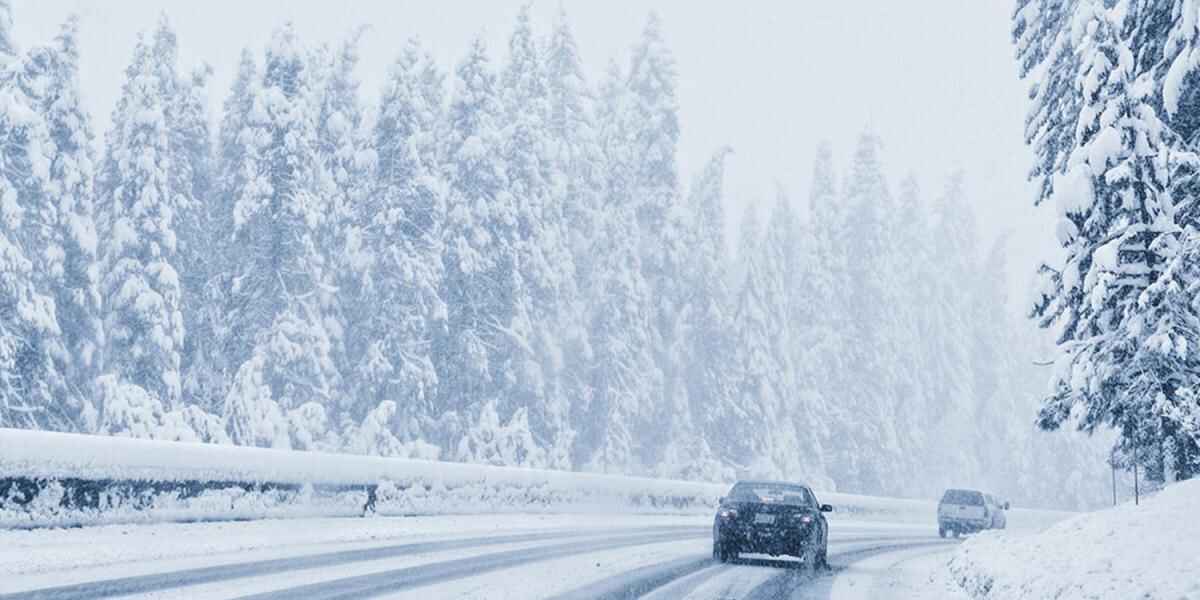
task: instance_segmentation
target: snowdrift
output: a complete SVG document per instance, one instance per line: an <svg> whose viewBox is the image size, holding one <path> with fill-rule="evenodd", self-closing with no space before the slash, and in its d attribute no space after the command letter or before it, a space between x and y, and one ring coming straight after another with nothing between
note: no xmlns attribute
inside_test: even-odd
<svg viewBox="0 0 1200 600"><path fill-rule="evenodd" d="M35 527L134 522L249 519L275 517L431 514L504 512L645 512L708 513L728 489L727 484L354 455L306 452L6 429L0 429L0 527ZM818 492L820 500L836 505L834 517L934 524L934 502Z"/></svg>
<svg viewBox="0 0 1200 600"><path fill-rule="evenodd" d="M1109 509L1075 516L1034 535L987 531L965 542L948 564L956 581L974 598L997 600L1036 598L1171 598L1200 598L1200 519L1196 518L1200 502L1200 480L1174 484L1136 506L1131 502Z"/></svg>

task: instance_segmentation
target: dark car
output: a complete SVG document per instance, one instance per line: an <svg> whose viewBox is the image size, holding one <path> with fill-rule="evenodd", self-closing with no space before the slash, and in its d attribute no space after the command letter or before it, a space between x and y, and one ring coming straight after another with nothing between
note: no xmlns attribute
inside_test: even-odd
<svg viewBox="0 0 1200 600"><path fill-rule="evenodd" d="M797 557L812 567L823 567L826 563L828 536L828 523L823 513L833 511L832 506L819 504L811 489L803 485L774 481L738 481L720 503L713 525L713 557L722 562L738 559L740 553L754 553L775 556L788 555Z"/></svg>

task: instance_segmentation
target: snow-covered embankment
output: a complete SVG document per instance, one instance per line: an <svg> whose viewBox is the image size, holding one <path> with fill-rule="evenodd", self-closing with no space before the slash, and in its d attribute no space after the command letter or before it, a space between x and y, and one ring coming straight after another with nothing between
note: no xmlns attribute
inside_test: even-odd
<svg viewBox="0 0 1200 600"><path fill-rule="evenodd" d="M1078 515L1037 533L985 532L965 542L948 564L954 578L972 597L993 600L1012 600L1034 598L1200 598L1200 480L1177 483L1136 505L1131 502L1106 510Z"/></svg>
<svg viewBox="0 0 1200 600"><path fill-rule="evenodd" d="M115 523L361 515L368 504L376 514L427 514L517 512L656 512L710 514L728 484L367 456L158 441L8 429L0 429L0 528ZM818 491L820 500L835 505L834 519L873 520L934 525L936 506L933 502ZM1015 520L1043 520L1047 515L1030 511L1013 511Z"/></svg>

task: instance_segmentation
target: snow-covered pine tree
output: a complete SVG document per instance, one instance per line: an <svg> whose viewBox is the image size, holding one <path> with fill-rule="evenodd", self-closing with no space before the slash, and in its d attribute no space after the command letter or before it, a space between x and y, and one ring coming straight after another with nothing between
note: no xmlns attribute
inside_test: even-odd
<svg viewBox="0 0 1200 600"><path fill-rule="evenodd" d="M42 215L28 215L30 210L39 210L51 189L51 165L55 146L34 101L26 95L20 84L20 77L25 68L22 60L11 54L15 49L9 36L11 17L9 6L5 3L0 9L0 61L0 145L4 150L0 154L0 304L8 308L0 313L0 425L8 427L69 430L74 428L77 415L70 415L59 400L65 383L54 359L54 348L61 346L60 332L56 316L54 298L36 287L32 253L40 250Z"/></svg>
<svg viewBox="0 0 1200 600"><path fill-rule="evenodd" d="M890 231L887 220L892 213L892 203L882 169L879 137L865 132L858 140L846 181L845 204L851 242L846 247L848 293L844 299L847 318L845 362L849 377L839 401L849 404L852 416L848 424L866 454L844 455L840 462L846 466L858 461L859 467L846 474L848 486L863 493L881 493L894 483L892 470L878 468L889 460L884 457L900 455L894 425L892 384L886 361L891 308L887 306L889 275L886 262Z"/></svg>
<svg viewBox="0 0 1200 600"><path fill-rule="evenodd" d="M930 429L938 438L928 462L941 472L976 473L980 469L969 454L939 452L947 444L969 443L975 434L970 428L977 421L973 410L977 403L961 401L976 398L971 377L972 300L970 283L977 280L977 227L966 192L964 174L956 172L946 180L944 188L934 207L933 229L937 234L933 239L934 268L940 274L934 288L931 342L935 345L931 354L932 362L927 367L931 373L930 397L934 400Z"/></svg>
<svg viewBox="0 0 1200 600"><path fill-rule="evenodd" d="M572 29L565 13L561 10L547 44L546 59L548 110L547 127L550 138L550 159L554 162L555 194L563 199L565 219L580 293L592 282L592 262L597 258L590 253L597 234L602 211L603 169L603 152L599 144L593 96L588 85Z"/></svg>
<svg viewBox="0 0 1200 600"><path fill-rule="evenodd" d="M435 340L434 353L443 408L450 412L443 421L443 440L460 448L456 458L473 462L490 462L493 457L469 455L471 446L457 443L475 423L486 405L495 403L500 392L520 379L515 367L533 352L528 339L530 313L528 291L520 270L520 216L517 201L509 190L504 154L503 111L484 43L478 37L456 70L455 94L449 109L444 155L448 190L442 299L448 304L447 327ZM542 458L532 456L530 464L538 464Z"/></svg>
<svg viewBox="0 0 1200 600"><path fill-rule="evenodd" d="M1019 493L1014 484L1021 475L1020 462L1012 460L1012 448L1021 448L1029 430L1028 415L1032 413L1025 397L1014 392L1019 384L1015 379L1022 369L1032 370L1031 356L1014 351L1022 347L1017 336L1020 329L1014 326L1008 299L1007 257L1010 253L1008 234L1002 234L991 246L986 256L970 275L969 301L970 353L969 373L972 377L971 388L977 401L973 424L967 426L978 448L980 472L995 481L992 488L998 493Z"/></svg>
<svg viewBox="0 0 1200 600"><path fill-rule="evenodd" d="M732 327L735 339L721 340L735 350L737 379L725 397L717 398L710 408L710 422L706 423L705 435L722 461L733 467L725 478L744 476L772 478L781 476L779 465L773 463L774 438L791 424L777 420L779 404L787 392L782 389L786 372L771 344L773 332L784 324L775 320L771 305L777 300L772 265L767 264L768 254L756 205L749 203L742 218L739 241L739 258L745 266L745 278L737 295ZM732 371L727 363L722 366L730 371L722 376L728 379Z"/></svg>
<svg viewBox="0 0 1200 600"><path fill-rule="evenodd" d="M194 332L185 338L185 391L192 402L218 414L222 412L226 396L238 364L233 357L236 339L226 312L232 307L231 291L235 266L240 259L234 240L234 210L238 195L247 183L246 145L240 138L246 127L261 80L253 54L243 49L231 90L224 102L211 163L211 175L208 194L197 207L204 209L202 215L208 222L207 274L203 289L198 297L193 289L185 298L186 311L197 320ZM190 273L184 278L195 285L199 278ZM186 229L196 226L189 222Z"/></svg>
<svg viewBox="0 0 1200 600"><path fill-rule="evenodd" d="M213 70L206 63L193 69L189 77L179 79L173 110L172 131L172 150L177 168L173 179L175 187L186 201L179 216L179 249L184 301L185 344L182 358L184 373L183 389L189 403L211 413L219 413L228 387L229 369L220 344L224 327L224 285L229 263L224 252L232 223L229 207L223 200L208 116L208 82Z"/></svg>
<svg viewBox="0 0 1200 600"><path fill-rule="evenodd" d="M675 87L677 77L674 59L663 38L661 20L656 13L651 13L644 28L640 39L633 49L627 83L630 92L628 117L633 127L631 145L638 153L635 169L635 182L637 186L639 221L644 231L651 234L665 230L669 216L677 200L678 184L676 153L680 131ZM648 254L648 258L658 260L662 249L661 245ZM652 263L645 265L651 270L662 266ZM656 241L654 237L647 236L647 242ZM650 272L656 277L662 274Z"/></svg>
<svg viewBox="0 0 1200 600"><path fill-rule="evenodd" d="M689 290L684 279L690 255L688 213L680 203L677 164L679 130L675 61L663 38L660 18L652 12L640 38L633 48L629 70L624 79L626 92L620 96L619 129L631 178L631 197L636 201L643 271L650 290L654 312L652 349L663 374L664 398L656 404L660 412L656 417L665 424L676 415L691 412L686 380L686 350L682 319ZM655 462L672 441L659 436L660 448L646 447L647 459Z"/></svg>
<svg viewBox="0 0 1200 600"><path fill-rule="evenodd" d="M682 314L679 318L684 369L682 383L686 388L685 404L677 405L668 404L670 431L667 454L663 462L676 470L662 475L705 477L738 476L736 471L723 473L697 472L710 458L709 448L734 466L749 467L749 461L766 458L768 452L760 446L748 454L740 441L734 441L738 428L735 423L725 423L725 418L736 419L740 412L754 413L747 407L739 407L738 379L735 370L729 367L737 363L737 345L733 330L733 297L728 288L724 209L724 178L725 162L731 151L728 147L717 150L692 184L687 208L691 219L691 229L688 233L685 272L678 275L687 293L679 307ZM708 444L702 448L697 447L699 438Z"/></svg>
<svg viewBox="0 0 1200 600"><path fill-rule="evenodd" d="M599 143L593 95L588 86L574 36L564 11L560 11L545 50L548 112L546 124L549 159L552 163L552 195L562 203L563 243L571 253L575 279L573 307L568 297L565 315L578 333L564 340L563 367L565 371L564 392L572 405L582 402L590 388L589 367L592 361L592 351L588 324L591 299L595 298L599 281L596 264L598 258L592 251L601 226L604 183L604 155Z"/></svg>
<svg viewBox="0 0 1200 600"><path fill-rule="evenodd" d="M223 411L229 436L236 444L301 448L321 447L326 443L324 418L338 377L319 293L323 278L316 237L332 191L325 184L317 148L316 122L308 56L289 23L275 32L267 48L262 78L238 141L243 145L242 179L234 208L234 249L238 257L229 295L230 340L225 345L233 364L238 365Z"/></svg>
<svg viewBox="0 0 1200 600"><path fill-rule="evenodd" d="M588 373L589 393L572 408L579 433L575 441L575 464L590 470L623 473L644 471L654 466L647 460L645 448L653 436L661 435L651 418L654 400L662 397L662 375L651 351L654 341L651 334L653 321L651 291L644 278L637 241L638 232L635 205L630 196L630 173L622 168L620 161L612 160L605 194L611 202L599 223L601 227L593 246L596 259L596 293L589 304L593 354Z"/></svg>
<svg viewBox="0 0 1200 600"><path fill-rule="evenodd" d="M907 456L920 455L927 449L939 453L942 446L926 430L929 416L940 410L932 407L933 371L929 367L936 353L932 348L935 340L937 318L932 308L938 304L938 293L931 283L944 278L934 261L931 244L935 237L929 221L929 210L922 200L920 188L915 176L910 174L901 183L897 200L892 260L894 283L893 350L895 363L895 396L897 400L896 418L900 420L899 430ZM919 485L923 478L911 471L905 484ZM1004 307L1002 301L983 298L984 305ZM902 491L907 494L920 494L926 491L909 486ZM915 467L919 464L910 462L908 466Z"/></svg>
<svg viewBox="0 0 1200 600"><path fill-rule="evenodd" d="M384 427L397 441L383 445L346 437L350 444L367 444L373 453L391 453L416 449L437 454L437 447L419 445L437 416L437 379L430 342L445 324L446 307L439 294L442 275L442 231L445 214L445 186L439 163L437 133L443 112L441 78L430 56L411 39L393 66L383 92L373 134L374 148L378 158L377 189L351 208L352 240L360 240L360 250L349 261L355 278L346 283L347 298L358 298L347 305L348 313L358 316L348 334L354 371L348 373L354 385L355 411L368 409L375 419L359 426L359 435L383 436Z"/></svg>
<svg viewBox="0 0 1200 600"><path fill-rule="evenodd" d="M763 296L768 322L774 323L767 336L768 348L780 366L775 422L781 424L772 448L772 459L785 477L800 477L821 489L833 489L826 470L823 442L828 436L829 413L817 384L824 379L800 367L796 360L810 360L816 357L802 356L796 347L807 344L809 333L818 318L795 320L796 308L801 304L793 295L797 289L795 283L807 270L800 260L811 260L811 228L802 229L791 206L791 201L784 189L779 187L767 222L759 256L764 267L767 293ZM735 325L735 332L742 328Z"/></svg>
<svg viewBox="0 0 1200 600"><path fill-rule="evenodd" d="M326 322L339 372L349 374L357 365L357 358L363 355L361 347L370 341L355 331L365 315L376 308L358 303L357 307L349 306L362 298L350 294L356 275L353 270L340 267L361 252L361 240L354 237L352 215L366 199L374 185L376 157L363 128L363 113L358 80L354 71L359 61L359 45L366 28L358 28L342 43L324 80L317 117L316 141L319 160L331 192L316 238L318 254L326 281L316 288L322 314L328 315ZM352 419L357 420L373 406L359 408L353 406L359 399L350 394L339 394L341 401L338 409L353 412Z"/></svg>
<svg viewBox="0 0 1200 600"><path fill-rule="evenodd" d="M14 81L43 119L52 143L49 186L41 198L28 197L27 223L37 222L38 233L31 257L36 257L33 274L38 289L54 298L55 312L61 337L51 345L58 370L65 378L66 386L59 397L63 412L71 415L75 426L87 429L92 414L89 391L98 366L101 334L93 195L94 164L90 118L83 108L78 86L77 19L71 18L62 27L59 34L51 44L31 49Z"/></svg>
<svg viewBox="0 0 1200 600"><path fill-rule="evenodd" d="M12 36L13 16L12 18L11 0L0 0L0 67L4 66L16 56L18 51L15 41Z"/></svg>
<svg viewBox="0 0 1200 600"><path fill-rule="evenodd" d="M509 189L518 207L520 268L529 296L528 324L514 322L512 330L525 340L511 353L517 378L501 401L501 414L507 414L525 406L534 441L547 450L548 465L563 468L570 466L571 430L569 416L570 399L565 361L566 347L581 347L584 333L577 307L576 277L565 217L565 198L555 186L557 166L551 156L550 109L546 61L533 33L529 6L521 7L509 44L509 60L501 75L499 89L505 114L504 149Z"/></svg>
<svg viewBox="0 0 1200 600"><path fill-rule="evenodd" d="M1133 445L1141 447L1147 469L1147 479L1162 483L1194 477L1200 472L1200 376L1200 356L1191 350L1200 333L1200 233L1191 227L1177 235L1162 236L1155 241L1166 260L1161 273L1140 295L1137 306L1143 310L1123 327L1122 334L1139 340L1128 362L1126 410L1136 415L1139 421L1123 444L1126 456L1133 455Z"/></svg>
<svg viewBox="0 0 1200 600"><path fill-rule="evenodd" d="M206 64L200 64L187 75L180 74L173 65L168 71L174 74L174 82L168 111L172 160L171 186L180 203L177 228L179 240L178 259L183 296L184 327L187 333L182 355L184 393L189 403L211 412L219 412L227 383L216 335L222 319L218 280L225 265L218 249L228 221L220 216L220 204L214 196L216 190L213 146L208 117L208 82L213 70ZM162 44L174 47L176 39L164 20L160 25Z"/></svg>
<svg viewBox="0 0 1200 600"><path fill-rule="evenodd" d="M257 91L257 86L261 83L254 55L249 49L243 49L230 93L224 102L217 143L217 173L214 191L220 200L220 215L228 219L228 224L232 225L233 206L236 202L236 194L244 185L245 174L243 170L245 151L245 144L240 138L250 117Z"/></svg>
<svg viewBox="0 0 1200 600"><path fill-rule="evenodd" d="M846 339L843 334L848 322L844 299L847 292L846 267L846 251L851 240L846 212L837 192L832 147L828 142L821 142L816 148L808 199L809 224L803 237L786 245L796 264L796 274L788 279L788 323L795 329L791 352L796 370L796 378L809 404L825 411L827 427L820 431L820 444L832 454L834 448L856 444L856 440L836 429L835 424L848 422L850 418L845 406L838 400L844 395L846 371L844 356ZM834 465L828 464L829 475L835 475ZM836 473L839 478L844 474L843 470Z"/></svg>
<svg viewBox="0 0 1200 600"><path fill-rule="evenodd" d="M1136 384L1132 360L1157 327L1153 319L1174 311L1156 312L1146 288L1156 285L1181 242L1182 214L1173 195L1172 178L1195 170L1195 155L1171 147L1179 144L1175 133L1165 126L1158 113L1157 96L1163 84L1139 60L1147 37L1132 35L1146 25L1126 12L1111 9L1099 2L1084 1L1075 6L1070 41L1077 65L1069 92L1081 105L1076 122L1050 127L1034 142L1060 134L1064 126L1074 131L1068 146L1058 148L1063 166L1050 183L1060 218L1056 234L1066 253L1061 267L1043 266L1044 283L1033 312L1044 326L1054 325L1059 332L1060 354L1052 397L1048 398L1038 419L1042 428L1055 429L1081 413L1080 427L1089 431L1106 424L1120 431L1127 450L1131 444L1151 446L1148 461L1163 451L1163 440L1146 434L1146 425L1156 420L1147 409L1160 394L1167 405L1177 403L1175 384L1184 373L1156 372L1157 391ZM1171 441L1195 448L1196 440L1185 436ZM1190 478L1196 467L1184 464L1181 476ZM1053 63L1047 67L1058 78L1060 65Z"/></svg>
<svg viewBox="0 0 1200 600"><path fill-rule="evenodd" d="M178 405L181 393L180 356L184 336L179 275L174 266L177 244L175 219L180 207L170 185L171 160L167 108L170 99L163 96L164 85L154 46L139 38L131 62L106 143L105 157L97 185L98 209L103 214L103 274L101 279L106 331L105 371L114 375L123 389L140 388L167 407ZM100 406L101 422L113 422L106 414L106 406Z"/></svg>
<svg viewBox="0 0 1200 600"><path fill-rule="evenodd" d="M1072 92L1079 67L1079 58L1070 32L1076 8L1082 0L1017 0L1013 16L1012 31L1021 77L1038 79L1030 87L1031 110L1026 114L1025 139L1035 152L1035 163L1028 176L1037 186L1036 204L1050 198L1053 191L1055 174L1064 171L1068 152L1064 150L1074 144L1074 127L1082 107L1079 96Z"/></svg>
<svg viewBox="0 0 1200 600"><path fill-rule="evenodd" d="M652 418L655 401L663 396L663 375L653 355L655 308L643 266L635 189L635 164L629 138L631 94L625 84L625 74L615 62L610 62L600 89L597 111L597 143L602 153L602 211L597 212L597 230L588 252L595 258L587 302L589 330L592 348L583 398L571 407L578 432L575 442L575 464L589 470L616 472L644 472L656 463L647 448L653 448L662 441L650 442L653 436L661 437Z"/></svg>

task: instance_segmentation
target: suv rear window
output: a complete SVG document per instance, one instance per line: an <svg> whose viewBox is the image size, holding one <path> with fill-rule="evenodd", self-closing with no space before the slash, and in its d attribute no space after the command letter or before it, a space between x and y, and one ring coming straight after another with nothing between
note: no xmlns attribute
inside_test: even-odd
<svg viewBox="0 0 1200 600"><path fill-rule="evenodd" d="M947 490L942 498L941 502L945 504L966 505L980 506L984 505L984 500L983 496L980 492L967 490Z"/></svg>

